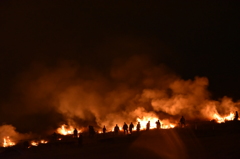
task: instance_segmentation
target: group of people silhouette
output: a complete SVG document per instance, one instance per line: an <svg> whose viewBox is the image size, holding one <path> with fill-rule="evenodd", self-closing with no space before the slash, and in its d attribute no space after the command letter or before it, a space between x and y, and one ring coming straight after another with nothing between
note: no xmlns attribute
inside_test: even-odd
<svg viewBox="0 0 240 159"><path fill-rule="evenodd" d="M129 123L129 127L124 121L123 128L124 134L128 134L128 133L132 134L133 133L134 125L131 121L130 125ZM180 117L179 126L182 128L186 126L185 118L182 115L181 119ZM93 126L89 126L89 136L93 136L95 133ZM117 123L116 126L114 128L114 133L117 134L118 134L120 129ZM73 132L73 136L74 138L78 138L78 132L76 128L75 128ZM136 130L138 133L141 129L141 124L139 121L136 126ZM161 124L159 120L158 120L154 123L156 124L156 128L159 129L161 128ZM146 129L147 131L150 130L150 121L148 121L146 125ZM238 117L238 112L236 111L235 115L233 120L236 121L237 121L239 116ZM104 127L102 128L102 132L104 135L107 131L105 124Z"/></svg>
<svg viewBox="0 0 240 159"><path fill-rule="evenodd" d="M135 125L131 122L128 127L127 123L126 125L126 122L124 122L123 127L124 134L128 134L128 133L132 134L134 126ZM117 134L118 134L118 133L120 129L117 123L116 126L114 128L114 133ZM139 132L141 128L141 125L139 121L136 126L136 131ZM161 124L159 120L157 121L156 122L156 128L159 129L161 128ZM149 130L150 128L150 121L148 121L146 125L146 130ZM104 124L103 131L101 132L106 133L106 128Z"/></svg>

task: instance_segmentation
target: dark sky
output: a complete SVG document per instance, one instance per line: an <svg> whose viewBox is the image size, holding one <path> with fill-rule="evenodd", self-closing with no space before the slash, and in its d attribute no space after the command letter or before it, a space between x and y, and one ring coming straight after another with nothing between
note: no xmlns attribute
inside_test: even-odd
<svg viewBox="0 0 240 159"><path fill-rule="evenodd" d="M180 1L176 2L160 1L106 1L102 2L96 1L53 0L55 1L39 0L32 1L30 0L0 0L0 92L2 101L12 98L12 90L16 82L17 76L31 67L32 63L38 62L43 63L49 66L54 66L60 60L74 60L84 66L95 68L102 72L107 72L109 67L115 59L129 57L136 54L147 54L153 61L157 65L163 63L184 79L192 79L196 76L206 76L209 80L209 89L215 99L226 95L239 100L240 88L240 75L239 55L240 51L239 40L240 35L239 32L240 25L239 16L239 2L235 1Z"/></svg>

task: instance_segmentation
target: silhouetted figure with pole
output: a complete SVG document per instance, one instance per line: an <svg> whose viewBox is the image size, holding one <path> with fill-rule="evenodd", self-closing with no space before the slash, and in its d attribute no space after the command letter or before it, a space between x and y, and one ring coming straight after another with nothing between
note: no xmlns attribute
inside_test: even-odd
<svg viewBox="0 0 240 159"><path fill-rule="evenodd" d="M160 129L161 125L160 121L158 121L160 120L156 121L156 125L157 129Z"/></svg>
<svg viewBox="0 0 240 159"><path fill-rule="evenodd" d="M138 121L137 128L137 132L139 132L141 127L140 121L139 123Z"/></svg>
<svg viewBox="0 0 240 159"><path fill-rule="evenodd" d="M129 125L129 130L132 135L132 130L134 127L133 123L131 121L130 127Z"/></svg>
<svg viewBox="0 0 240 159"><path fill-rule="evenodd" d="M238 117L240 116L238 116L238 112L237 110L234 117L234 121L238 121Z"/></svg>
<svg viewBox="0 0 240 159"><path fill-rule="evenodd" d="M114 133L117 134L118 134L119 130L119 128L117 124L116 125L114 128Z"/></svg>
<svg viewBox="0 0 240 159"><path fill-rule="evenodd" d="M78 137L78 132L76 128L75 128L73 132L73 137L76 138Z"/></svg>
<svg viewBox="0 0 240 159"><path fill-rule="evenodd" d="M106 128L104 124L103 130L103 134L107 133L106 132Z"/></svg>
<svg viewBox="0 0 240 159"><path fill-rule="evenodd" d="M124 121L123 129L124 131L124 135L125 133L128 134L128 126Z"/></svg>
<svg viewBox="0 0 240 159"><path fill-rule="evenodd" d="M181 127L185 127L185 118L182 116L180 120L180 125Z"/></svg>
<svg viewBox="0 0 240 159"><path fill-rule="evenodd" d="M150 128L150 121L148 121L148 123L146 125L146 130L148 131Z"/></svg>

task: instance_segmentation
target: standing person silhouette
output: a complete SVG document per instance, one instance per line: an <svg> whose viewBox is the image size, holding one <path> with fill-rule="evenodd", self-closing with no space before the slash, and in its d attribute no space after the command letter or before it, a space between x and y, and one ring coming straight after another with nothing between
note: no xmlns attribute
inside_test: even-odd
<svg viewBox="0 0 240 159"><path fill-rule="evenodd" d="M160 129L161 125L160 121L158 121L160 120L156 121L156 125L157 129Z"/></svg>
<svg viewBox="0 0 240 159"><path fill-rule="evenodd" d="M124 135L125 133L128 134L128 126L124 121L123 129L124 131Z"/></svg>
<svg viewBox="0 0 240 159"><path fill-rule="evenodd" d="M134 127L133 123L131 121L130 127L129 125L129 130L132 135L132 130Z"/></svg>
<svg viewBox="0 0 240 159"><path fill-rule="evenodd" d="M106 128L104 124L103 130L103 134L107 133L106 132Z"/></svg>
<svg viewBox="0 0 240 159"><path fill-rule="evenodd" d="M114 133L117 134L118 134L119 130L119 128L117 124L116 125L114 128Z"/></svg>
<svg viewBox="0 0 240 159"><path fill-rule="evenodd" d="M137 132L139 132L141 127L140 121L139 123L138 121L137 128Z"/></svg>
<svg viewBox="0 0 240 159"><path fill-rule="evenodd" d="M180 120L180 123L181 127L185 127L185 118L182 116Z"/></svg>
<svg viewBox="0 0 240 159"><path fill-rule="evenodd" d="M73 132L73 137L76 138L78 137L78 132L76 128L75 128Z"/></svg>
<svg viewBox="0 0 240 159"><path fill-rule="evenodd" d="M148 123L146 125L146 130L148 131L150 128L150 121L148 121Z"/></svg>
<svg viewBox="0 0 240 159"><path fill-rule="evenodd" d="M234 117L234 121L238 121L238 116L239 118L238 112L237 110Z"/></svg>

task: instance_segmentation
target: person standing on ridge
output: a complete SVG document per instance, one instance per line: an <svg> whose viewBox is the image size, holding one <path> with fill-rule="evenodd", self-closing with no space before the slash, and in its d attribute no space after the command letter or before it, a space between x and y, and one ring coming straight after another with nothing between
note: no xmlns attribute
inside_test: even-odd
<svg viewBox="0 0 240 159"><path fill-rule="evenodd" d="M185 118L182 116L180 120L180 125L181 127L185 127Z"/></svg>
<svg viewBox="0 0 240 159"><path fill-rule="evenodd" d="M140 121L139 123L138 121L137 128L137 132L139 132L141 127Z"/></svg>
<svg viewBox="0 0 240 159"><path fill-rule="evenodd" d="M119 128L117 124L116 125L114 128L115 135L116 134L118 134L119 130Z"/></svg>
<svg viewBox="0 0 240 159"><path fill-rule="evenodd" d="M132 135L132 130L134 127L133 123L131 121L130 127L129 125L129 130Z"/></svg>
<svg viewBox="0 0 240 159"><path fill-rule="evenodd" d="M158 121L160 120L156 121L156 125L157 129L160 129L161 125L160 121Z"/></svg>
<svg viewBox="0 0 240 159"><path fill-rule="evenodd" d="M73 132L73 137L76 138L78 137L78 132L76 128L75 128Z"/></svg>
<svg viewBox="0 0 240 159"><path fill-rule="evenodd" d="M146 130L148 131L150 128L150 121L148 121L148 123L146 125Z"/></svg>
<svg viewBox="0 0 240 159"><path fill-rule="evenodd" d="M238 121L238 117L240 116L238 116L238 112L237 110L234 117L234 121Z"/></svg>
<svg viewBox="0 0 240 159"><path fill-rule="evenodd" d="M107 133L106 132L106 128L104 124L103 130L103 134Z"/></svg>
<svg viewBox="0 0 240 159"><path fill-rule="evenodd" d="M128 126L124 121L123 129L124 131L124 135L125 133L128 134Z"/></svg>

